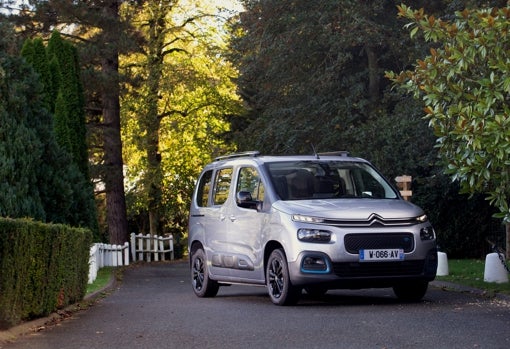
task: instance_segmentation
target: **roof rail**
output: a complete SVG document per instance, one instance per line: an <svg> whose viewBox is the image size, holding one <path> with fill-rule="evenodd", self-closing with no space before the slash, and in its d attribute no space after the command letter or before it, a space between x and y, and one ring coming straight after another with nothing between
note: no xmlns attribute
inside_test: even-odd
<svg viewBox="0 0 510 349"><path fill-rule="evenodd" d="M318 153L319 156L336 156L349 157L350 155L349 151L331 151L333 152L328 152Z"/></svg>
<svg viewBox="0 0 510 349"><path fill-rule="evenodd" d="M235 153L222 156L221 156L214 158L214 161L218 161L222 160L235 158L242 157L255 157L261 154L260 153L259 151L244 151L246 152Z"/></svg>

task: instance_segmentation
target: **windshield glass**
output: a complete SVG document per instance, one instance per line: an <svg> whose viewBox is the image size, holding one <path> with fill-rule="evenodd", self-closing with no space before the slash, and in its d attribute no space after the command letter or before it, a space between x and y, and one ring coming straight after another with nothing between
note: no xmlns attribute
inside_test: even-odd
<svg viewBox="0 0 510 349"><path fill-rule="evenodd" d="M397 193L391 186L376 170L366 163L341 161L316 160L318 161L300 161L267 163L266 165L277 193L282 200L299 200L345 198L365 198L394 199L398 197Z"/></svg>

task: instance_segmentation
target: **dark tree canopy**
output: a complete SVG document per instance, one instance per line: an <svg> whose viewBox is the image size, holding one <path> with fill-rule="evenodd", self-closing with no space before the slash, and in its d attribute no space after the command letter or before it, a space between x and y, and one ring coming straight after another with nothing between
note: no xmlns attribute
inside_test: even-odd
<svg viewBox="0 0 510 349"><path fill-rule="evenodd" d="M313 144L317 151L348 150L351 154L367 158L374 162L389 179L404 173L413 177L413 199L430 213L442 239L456 234L460 228L467 236L477 236L478 247L470 251L470 255L478 255L482 249L479 231L475 227L480 222L490 221L490 210L485 202L473 199L473 209L479 216L470 214L458 205L454 210L449 204L468 200L467 196L459 196L445 177L437 160L437 151L434 147L435 138L423 115L422 106L410 97L391 89L391 82L384 77L384 71L391 70L400 71L408 68L415 60L428 52L429 46L425 41L411 41L407 32L403 27L407 23L397 17L399 2L408 3L417 8L424 7L426 11L440 17L448 17L466 6L474 7L505 2L501 1L454 1L446 0L424 1L355 1L256 0L244 2L247 10L240 15L240 22L233 26L232 58L239 70L239 90L247 107L247 114L232 120L232 135L241 150L257 149L265 153L311 153ZM463 218L453 222L445 217L452 215ZM485 223L483 229L490 225Z"/></svg>
<svg viewBox="0 0 510 349"><path fill-rule="evenodd" d="M368 2L362 1L337 1L331 0L318 2L282 0L284 1L250 1L235 32L240 35L233 39L234 59L240 70L239 84L241 93L250 109L245 122L240 128L247 127L245 134L252 136L245 143L265 151L274 153L297 152L309 152L311 142L320 150L343 149L352 149L352 144L345 136L350 128L359 126L385 112L392 105L381 105L384 90L388 84L383 78L384 68L397 67L408 58L401 56L410 50L404 46L407 40L398 29L401 25L396 18L396 9L391 1Z"/></svg>
<svg viewBox="0 0 510 349"><path fill-rule="evenodd" d="M1 120L0 137L0 215L12 217L30 217L43 221L88 227L94 230L97 226L94 204L89 184L72 160L68 153L57 144L53 126L53 116L48 110L43 85L40 80L40 76L26 60L20 57L10 44L13 33L3 24L0 28L0 116ZM30 52L27 47L26 53ZM33 57L38 57L36 53Z"/></svg>
<svg viewBox="0 0 510 349"><path fill-rule="evenodd" d="M120 0L90 1L52 0L45 1L31 0L30 3L33 7L12 18L24 29L21 34L30 37L37 35L49 35L55 27L65 27L72 30L66 32L66 37L73 40L79 51L81 64L85 68L82 75L83 79L88 123L91 133L92 147L90 153L95 161L91 176L104 182L107 215L105 224L108 231L109 239L112 243L124 243L128 237L123 175L122 146L120 128L120 77L118 73L119 54L129 51L137 41L137 37L129 37L133 32L127 22L121 21L119 13ZM75 113L77 109L71 109L85 101L68 99L66 89L60 92L55 91L54 99L60 98L58 105L62 107L68 103L67 110L56 111L58 115L65 113L69 115ZM72 66L72 62L66 58L64 61L69 63L65 71L60 67L63 81L71 81L76 73ZM54 52L57 59L51 62L62 64L62 55L75 55L66 49ZM83 160L82 154L75 153L74 141L70 144L73 149L73 154ZM66 86L71 90L81 87L72 84ZM81 135L83 131L72 128ZM82 116L74 115L73 121ZM80 165L81 170L86 169Z"/></svg>

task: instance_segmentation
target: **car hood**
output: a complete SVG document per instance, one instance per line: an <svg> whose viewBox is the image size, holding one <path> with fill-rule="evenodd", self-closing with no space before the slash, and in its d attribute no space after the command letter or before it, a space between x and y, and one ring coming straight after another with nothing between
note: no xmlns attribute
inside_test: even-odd
<svg viewBox="0 0 510 349"><path fill-rule="evenodd" d="M278 201L274 203L273 207L278 210L290 214L297 214L323 218L327 219L354 220L367 220L376 215L384 219L393 219L412 218L420 216L424 214L423 210L417 206L407 201L398 199L378 199L361 198L357 199L331 199L323 200L319 199L309 200Z"/></svg>

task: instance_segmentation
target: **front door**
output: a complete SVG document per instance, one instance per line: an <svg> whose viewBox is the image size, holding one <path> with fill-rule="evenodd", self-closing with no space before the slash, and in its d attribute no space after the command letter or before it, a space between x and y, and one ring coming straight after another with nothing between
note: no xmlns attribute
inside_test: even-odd
<svg viewBox="0 0 510 349"><path fill-rule="evenodd" d="M247 166L239 168L235 188L235 201L228 205L229 211L227 215L227 225L229 245L232 256L235 263L232 267L231 276L243 280L257 281L264 282L263 244L265 220L270 216L264 212L265 187L258 172L254 167Z"/></svg>

